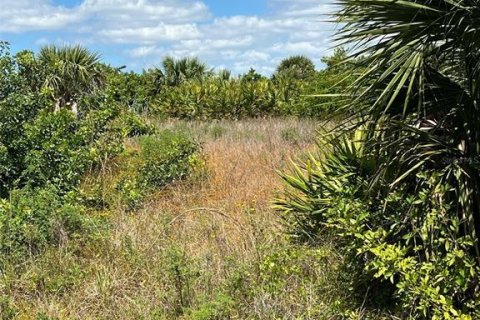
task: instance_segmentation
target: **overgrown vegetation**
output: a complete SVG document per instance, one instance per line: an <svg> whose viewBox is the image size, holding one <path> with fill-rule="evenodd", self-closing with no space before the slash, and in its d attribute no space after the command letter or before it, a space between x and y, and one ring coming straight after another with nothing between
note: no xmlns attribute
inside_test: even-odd
<svg viewBox="0 0 480 320"><path fill-rule="evenodd" d="M96 80L104 77L97 56L80 47L46 48L37 55L25 51L11 57L7 45L2 43L0 50L1 91L0 108L0 146L1 154L0 177L1 181L0 194L2 201L0 217L2 261L20 262L47 249L51 245L60 246L71 238L88 236L88 225L102 222L87 213L93 209L82 197L79 187L86 174L104 169L108 163L113 163L126 152L124 142L126 138L142 135L147 135L140 139L136 172L129 178L136 189L130 190L119 182L117 188L121 192L136 192L145 196L150 188L163 186L188 175L198 149L195 143L180 133L161 132L155 135L153 127L149 125L138 115L111 97L104 81ZM125 201L134 201L129 196Z"/></svg>
<svg viewBox="0 0 480 320"><path fill-rule="evenodd" d="M308 57L295 56L284 59L270 78L251 70L237 77L227 70L215 70L196 58L165 58L160 66L137 74L103 64L99 55L79 46L45 47L38 54L25 50L12 56L7 43L0 42L0 316L4 318L68 319L72 318L191 319L480 319L480 119L479 1L369 0L341 0L337 17L342 26L336 37L347 49L337 48L332 56L322 58L326 68L319 71ZM313 144L316 129L323 130L316 148ZM282 192L276 169L288 188ZM287 170L286 161L295 155L296 159ZM273 192L277 199L272 209Z"/></svg>
<svg viewBox="0 0 480 320"><path fill-rule="evenodd" d="M353 283L365 282L372 301L378 302L377 295L390 298L387 307L401 318L450 319L479 319L479 231L478 224L480 168L478 164L479 70L478 1L447 2L411 1L340 1L343 8L338 14L339 19L346 23L337 36L342 40L359 48L350 54L350 59L357 59L360 75L347 92L352 96L351 103L342 108L351 115L345 123L351 128L322 144L323 154L293 168L293 173L284 175L287 184L293 188L279 203L292 227L292 232L298 236L315 238L326 233L334 236L359 273Z"/></svg>
<svg viewBox="0 0 480 320"><path fill-rule="evenodd" d="M0 242L2 279L0 289L0 312L3 318L97 317L115 317L115 276L110 267L120 268L126 277L131 270L143 270L135 279L142 283L150 282L146 292L165 290L160 300L139 296L133 300L140 305L150 303L143 316L149 318L177 318L210 319L240 316L275 317L286 311L292 315L321 312L313 304L307 308L284 305L283 300L290 299L282 291L289 285L297 301L312 294L303 292L302 278L308 279L308 286L319 287L325 277L312 268L299 269L294 266L296 261L319 259L318 265L329 259L326 254L282 241L273 250L263 242L268 230L249 231L250 237L258 237L258 247L252 243L244 253L232 251L221 258L225 274L207 272L204 264L209 261L200 256L187 258L188 251L179 237L149 252L144 248L172 232L185 216L164 206L156 208L162 213L157 217L139 219L164 234L137 229L138 233L151 238L139 247L136 239L118 230L118 223L127 218L133 224L139 212L153 210L151 203L170 189L190 187L192 197L214 173L198 140L222 142L233 123L215 123L204 132L192 131L193 123L169 124L164 118L201 119L224 119L261 118L292 114L306 84L318 75L310 61L306 74L294 64L270 80L252 70L243 76L233 77L226 69L216 73L196 59L165 59L162 68L147 71L142 74L127 73L101 63L99 55L80 47L46 47L37 54L25 50L11 56L7 43L2 43L0 57L1 84L0 93ZM255 141L280 154L284 152L276 140L300 151L313 137L313 128L308 133L296 123L277 130L274 137L258 129L264 126L260 123L236 132L238 141ZM228 201L240 215L257 210L251 192L244 188L245 197ZM269 213L270 183L276 180L272 169L262 190L261 214ZM77 293L82 300L92 298L86 309L68 307ZM239 183L244 175L253 173L245 165L233 182ZM95 294L81 293L83 285L90 285L93 281ZM53 300L63 301L68 314L55 308ZM220 217L229 217L231 213L221 213L220 209L203 208L207 212L220 212ZM129 318L136 318L141 314L131 305ZM276 307L264 307L262 301L272 301ZM297 79L290 76L292 70L302 76ZM233 196L239 189L225 188ZM263 153L264 161L272 161L267 153ZM198 236L213 233L204 229ZM231 153L237 160L243 153ZM242 221L237 227L246 231ZM247 305L258 304L253 311ZM206 200L215 197L206 193ZM217 176L228 172L216 171Z"/></svg>

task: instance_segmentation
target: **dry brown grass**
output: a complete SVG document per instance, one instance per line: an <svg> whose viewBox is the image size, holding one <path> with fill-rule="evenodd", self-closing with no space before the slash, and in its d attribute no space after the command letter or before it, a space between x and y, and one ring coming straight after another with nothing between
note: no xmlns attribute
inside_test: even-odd
<svg viewBox="0 0 480 320"><path fill-rule="evenodd" d="M145 319L191 318L193 313L189 311L199 307L203 300L212 300L222 291L239 292L230 313L230 318L294 318L299 315L308 319L309 310L323 308L328 299L318 300L318 291L310 282L291 276L285 271L278 271L286 276L284 294L274 294L261 286L265 279L263 268L265 257L277 250L288 250L290 245L283 232L279 217L271 208L271 202L276 191L283 187L276 171L285 167L289 158L300 155L311 148L317 123L305 120L276 120L206 123L161 123L163 127L180 127L193 133L203 144L206 174L197 176L191 181L180 183L158 192L150 197L144 208L134 213L114 212L110 218L111 229L106 237L100 238L94 247L81 248L80 254L65 250L53 250L32 264L28 272L13 284L10 293L19 318L30 319L40 314L59 319ZM312 279L322 279L324 271L313 262L305 267ZM52 285L51 281L68 281L68 275L72 276L71 283L64 292L56 290L63 285ZM37 283L38 276L53 289L29 287L30 283ZM323 264L334 264L337 257L329 254Z"/></svg>

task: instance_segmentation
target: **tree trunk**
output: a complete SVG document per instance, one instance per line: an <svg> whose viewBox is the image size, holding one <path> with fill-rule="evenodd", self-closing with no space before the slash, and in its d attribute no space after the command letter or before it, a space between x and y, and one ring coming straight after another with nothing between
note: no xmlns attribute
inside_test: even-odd
<svg viewBox="0 0 480 320"><path fill-rule="evenodd" d="M55 99L54 108L54 113L58 113L60 110L60 99Z"/></svg>
<svg viewBox="0 0 480 320"><path fill-rule="evenodd" d="M71 112L76 116L74 117L78 117L78 103L76 101L72 101L71 104Z"/></svg>

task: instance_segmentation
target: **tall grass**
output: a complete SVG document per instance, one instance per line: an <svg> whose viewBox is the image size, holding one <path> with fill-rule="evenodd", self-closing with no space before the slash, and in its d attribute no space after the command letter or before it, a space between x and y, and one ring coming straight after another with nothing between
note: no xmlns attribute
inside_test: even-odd
<svg viewBox="0 0 480 320"><path fill-rule="evenodd" d="M121 206L91 214L104 215L110 226L108 231L98 232L94 241L67 243L58 250L54 249L26 263L24 272L19 276L6 268L0 287L2 315L11 315L15 318L66 319L248 319L326 319L340 315L349 303L349 291L340 281L342 257L331 250L328 242L317 248L307 248L290 242L277 215L272 209L271 198L283 186L275 171L286 166L289 158L302 154L314 147L311 142L318 124L314 121L273 119L232 122L200 123L172 122L157 124L162 127L189 132L202 142L206 173L163 189L150 196L143 208L133 212L124 210Z"/></svg>

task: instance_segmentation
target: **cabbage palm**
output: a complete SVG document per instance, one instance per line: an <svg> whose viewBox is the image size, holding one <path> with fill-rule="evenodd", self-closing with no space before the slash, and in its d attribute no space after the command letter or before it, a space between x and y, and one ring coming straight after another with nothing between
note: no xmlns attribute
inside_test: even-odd
<svg viewBox="0 0 480 320"><path fill-rule="evenodd" d="M361 73L351 89L353 100L346 108L354 114L355 125L367 124L369 136L366 140L371 152L388 156L372 180L372 186L380 181L394 187L400 183L411 183L415 189L416 174L423 169L440 175L442 184L452 186L447 198L452 207L451 214L459 217L463 223L463 233L476 239L478 258L480 239L480 0L338 0L343 9L338 13L338 19L344 25L338 34L338 40L352 49L350 59L361 57L359 69Z"/></svg>
<svg viewBox="0 0 480 320"><path fill-rule="evenodd" d="M98 54L90 52L87 49L80 46L68 46L62 47L48 46L41 49L39 55L39 60L46 69L47 75L44 86L51 90L55 104L54 108L56 112L61 108L69 105L74 114L78 114L78 101L84 96L93 92L103 84L103 77L99 65L100 57Z"/></svg>
<svg viewBox="0 0 480 320"><path fill-rule="evenodd" d="M164 76L168 85L178 85L182 82L195 79L196 80L200 80L211 73L211 70L207 66L197 58L191 58L187 57L176 60L175 58L171 57L166 57L163 61L163 68Z"/></svg>

